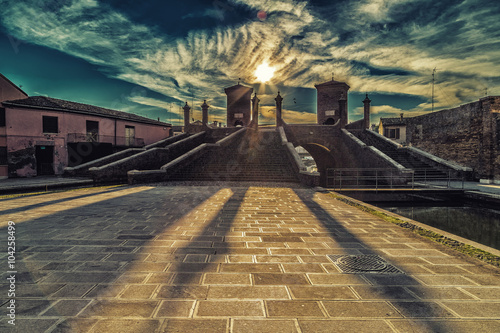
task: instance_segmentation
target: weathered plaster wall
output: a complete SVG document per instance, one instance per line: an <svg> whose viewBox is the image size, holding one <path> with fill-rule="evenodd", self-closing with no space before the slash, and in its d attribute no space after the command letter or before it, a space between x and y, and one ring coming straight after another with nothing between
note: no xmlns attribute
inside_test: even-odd
<svg viewBox="0 0 500 333"><path fill-rule="evenodd" d="M24 108L6 108L6 140L10 177L25 177L36 176L35 146L39 145L54 146L54 168L55 174L62 174L68 163L68 133L78 133L84 136L86 132L86 120L99 121L99 136L101 141L114 144L115 130L116 125L116 135L124 145L125 125L135 126L135 138L144 138L144 143L147 145L168 137L170 128L160 126L106 118L96 116L55 111ZM58 117L58 133L43 134L42 116Z"/></svg>

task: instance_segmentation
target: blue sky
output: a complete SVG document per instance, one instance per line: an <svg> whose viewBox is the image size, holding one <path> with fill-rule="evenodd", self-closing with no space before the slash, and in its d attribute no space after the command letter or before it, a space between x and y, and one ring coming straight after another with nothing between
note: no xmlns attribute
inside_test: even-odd
<svg viewBox="0 0 500 333"><path fill-rule="evenodd" d="M194 102L194 118L201 119L200 106L205 98L210 105L210 120L225 121L226 100L223 88L236 84L241 77L242 83L253 87L261 100L261 121L273 121L274 98L279 89L284 99L284 117L289 123L314 122L316 93L313 85L330 80L333 72L336 80L347 82L351 87L349 98L349 120L354 121L361 118L363 94L368 93L372 101L372 124L382 117L419 115L431 110L431 82L433 69L437 67L435 93L435 110L452 107L479 99L486 95L500 95L500 6L497 0L345 0L341 1L319 0L186 0L182 1L54 0L0 1L0 71L30 95L43 95L117 109L180 124L180 105ZM270 82L263 84L256 79L255 70L264 61L277 70ZM260 10L266 13L266 19L257 17Z"/></svg>

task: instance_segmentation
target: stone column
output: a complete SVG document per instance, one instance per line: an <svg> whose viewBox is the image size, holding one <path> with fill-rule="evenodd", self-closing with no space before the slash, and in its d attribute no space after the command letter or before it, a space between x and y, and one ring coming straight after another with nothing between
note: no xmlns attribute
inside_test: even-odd
<svg viewBox="0 0 500 333"><path fill-rule="evenodd" d="M366 98L363 100L364 106L364 127L365 129L369 129L370 127L370 105L371 101L368 96L368 94L366 94Z"/></svg>
<svg viewBox="0 0 500 333"><path fill-rule="evenodd" d="M276 98L275 97L276 105L276 126L278 127L283 125L282 114L282 103L283 99L281 96L279 91L278 90L278 94Z"/></svg>
<svg viewBox="0 0 500 333"><path fill-rule="evenodd" d="M202 111L202 124L205 126L209 125L208 124L208 110L209 106L206 102L206 100L203 101L205 102L201 105Z"/></svg>
<svg viewBox="0 0 500 333"><path fill-rule="evenodd" d="M191 107L188 106L187 101L184 107L183 106L184 112L184 123L185 131L188 126L189 126L190 122L190 111Z"/></svg>
<svg viewBox="0 0 500 333"><path fill-rule="evenodd" d="M343 128L347 125L348 121L347 106L347 98L344 92L342 92L340 97L338 101L339 105L339 109L340 121L341 128Z"/></svg>
<svg viewBox="0 0 500 333"><path fill-rule="evenodd" d="M258 111L260 101L257 97L256 92L254 96L252 99L252 120L254 128L258 129L258 123L259 109Z"/></svg>

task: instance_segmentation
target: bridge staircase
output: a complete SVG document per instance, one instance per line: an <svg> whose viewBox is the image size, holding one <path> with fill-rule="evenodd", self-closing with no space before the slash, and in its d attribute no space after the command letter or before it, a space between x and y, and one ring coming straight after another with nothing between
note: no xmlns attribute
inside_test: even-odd
<svg viewBox="0 0 500 333"><path fill-rule="evenodd" d="M281 142L279 134L275 128L264 128L257 131L248 129L246 134L237 142L230 146L224 147L216 147L186 167L176 170L175 174L171 175L169 180L176 181L236 181L259 182L299 182L297 176L290 164L286 149Z"/></svg>
<svg viewBox="0 0 500 333"><path fill-rule="evenodd" d="M408 169L414 170L414 181L420 181L443 180L449 178L449 172L445 168L436 166L436 165L417 157L406 149L391 141L389 139L381 138L371 132L364 130L366 131L352 131L352 133L367 145L373 146L396 162Z"/></svg>

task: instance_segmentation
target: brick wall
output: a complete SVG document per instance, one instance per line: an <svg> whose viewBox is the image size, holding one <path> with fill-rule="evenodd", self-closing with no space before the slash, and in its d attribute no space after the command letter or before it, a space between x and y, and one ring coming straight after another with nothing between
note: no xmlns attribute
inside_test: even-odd
<svg viewBox="0 0 500 333"><path fill-rule="evenodd" d="M499 153L500 96L484 98L476 102L466 104L456 108L436 112L412 118L407 118L407 141L412 145L444 159L455 162L473 168L475 177L479 179L493 179L500 180Z"/></svg>

